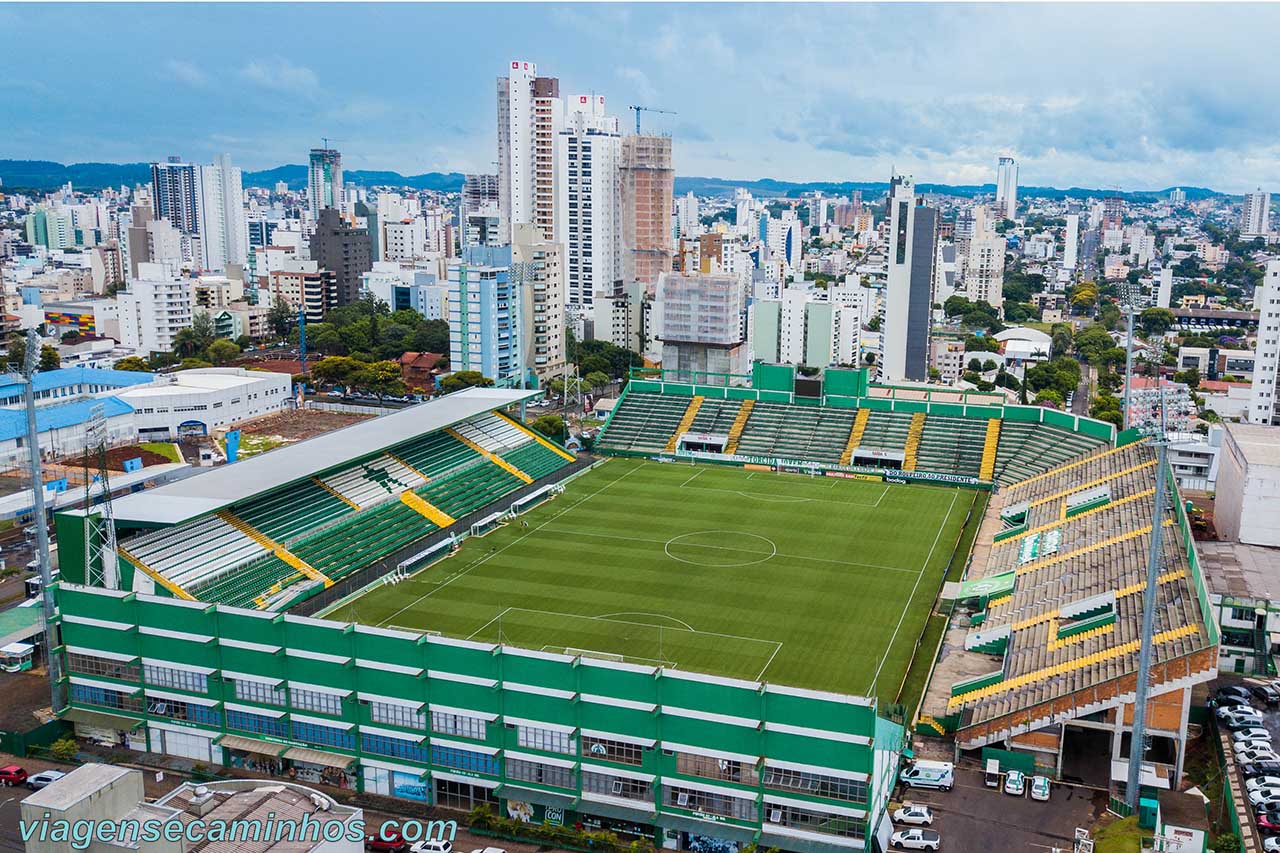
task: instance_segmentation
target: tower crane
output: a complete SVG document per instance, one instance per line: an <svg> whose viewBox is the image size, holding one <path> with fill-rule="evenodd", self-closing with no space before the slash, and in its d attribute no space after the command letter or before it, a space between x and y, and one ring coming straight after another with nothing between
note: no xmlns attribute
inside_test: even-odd
<svg viewBox="0 0 1280 853"><path fill-rule="evenodd" d="M638 136L641 131L641 127L640 116L641 112L647 112L674 115L678 114L674 111L637 105L632 105L627 108L635 112L635 131Z"/></svg>

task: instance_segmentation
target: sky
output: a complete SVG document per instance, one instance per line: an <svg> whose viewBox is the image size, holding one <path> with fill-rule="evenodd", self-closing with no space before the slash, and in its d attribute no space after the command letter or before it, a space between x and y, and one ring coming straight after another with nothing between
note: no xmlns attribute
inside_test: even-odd
<svg viewBox="0 0 1280 853"><path fill-rule="evenodd" d="M1280 188L1280 66L1266 51L1280 25L1280 4L1158 4L511 4L0 4L7 59L0 67L0 158L136 163L176 155L203 163L223 151L248 170L305 162L307 150L328 136L349 169L390 169L409 175L430 171L495 171L495 82L512 60L533 61L542 75L560 77L562 95L602 93L611 112L632 128L631 103L673 110L676 115L643 114L644 128L673 134L678 175L746 179L884 181L894 169L924 183L992 183L999 154L1018 159L1021 185L1149 190L1203 185L1226 192Z"/></svg>

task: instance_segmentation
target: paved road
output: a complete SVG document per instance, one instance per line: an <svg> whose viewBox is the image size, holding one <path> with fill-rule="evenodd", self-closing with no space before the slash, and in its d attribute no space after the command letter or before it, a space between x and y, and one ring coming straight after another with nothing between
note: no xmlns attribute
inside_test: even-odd
<svg viewBox="0 0 1280 853"><path fill-rule="evenodd" d="M1076 389L1072 404L1072 414L1088 416L1093 383L1094 370L1090 365L1081 363L1081 381Z"/></svg>
<svg viewBox="0 0 1280 853"><path fill-rule="evenodd" d="M971 853L1017 853L1048 850L1057 847L1070 849L1075 827L1090 827L1105 800L1105 795L1088 789L1071 786L1054 786L1049 803L1033 801L1029 796L1017 798L984 786L982 772L958 768L955 788L949 792L918 790L908 792L910 801L929 804L935 812L934 828L941 834L943 849Z"/></svg>

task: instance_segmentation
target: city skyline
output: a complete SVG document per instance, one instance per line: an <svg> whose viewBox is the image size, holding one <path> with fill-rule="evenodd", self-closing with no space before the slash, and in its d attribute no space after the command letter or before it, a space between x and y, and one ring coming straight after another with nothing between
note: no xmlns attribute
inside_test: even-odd
<svg viewBox="0 0 1280 853"><path fill-rule="evenodd" d="M232 7L102 5L76 9L0 6L0 21L15 39L5 88L8 114L24 116L0 148L0 158L136 163L178 154L187 162L207 162L224 151L248 171L299 162L327 136L350 170L491 172L495 119L491 88L512 58L526 59L560 80L566 92L603 94L608 112L632 127L631 103L674 110L676 115L643 114L645 129L670 133L678 141L676 173L736 180L869 180L895 169L927 183L993 183L998 153L1016 157L1023 185L1116 187L1143 190L1191 184L1239 194L1280 181L1276 117L1254 107L1280 74L1266 65L1239 87L1207 84L1235 64L1227 52L1179 61L1205 39L1275 25L1280 15L1266 7L1106 6L931 6L682 6L654 5L462 7L457 5L287 6L267 4ZM53 14L65 38L123 39L141 12L163 47L150 61L111 75L85 74L78 62L45 62ZM429 54L396 46L414 32L484 32L484 39L432 39ZM1137 27L1164 50L1140 55L1123 46ZM321 50L339 21L347 50ZM268 54L244 34L273 33ZM966 63L968 50L999 62ZM929 51L930 43L958 49Z"/></svg>

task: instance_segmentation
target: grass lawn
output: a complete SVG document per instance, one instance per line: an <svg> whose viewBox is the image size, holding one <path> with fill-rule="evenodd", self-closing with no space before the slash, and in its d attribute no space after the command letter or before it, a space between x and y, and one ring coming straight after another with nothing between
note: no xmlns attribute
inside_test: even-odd
<svg viewBox="0 0 1280 853"><path fill-rule="evenodd" d="M1136 815L1127 818L1114 820L1094 833L1095 853L1140 853L1143 831L1139 828Z"/></svg>
<svg viewBox="0 0 1280 853"><path fill-rule="evenodd" d="M974 494L966 490L748 471L739 469L616 459L572 482L564 494L486 536L468 539L459 553L394 586L380 586L329 615L334 618L556 651L586 651L627 660L858 695L877 695L884 703L894 702L921 637Z"/></svg>
<svg viewBox="0 0 1280 853"><path fill-rule="evenodd" d="M145 442L138 446L143 449L165 457L174 463L181 462L182 459L176 447L170 442Z"/></svg>

